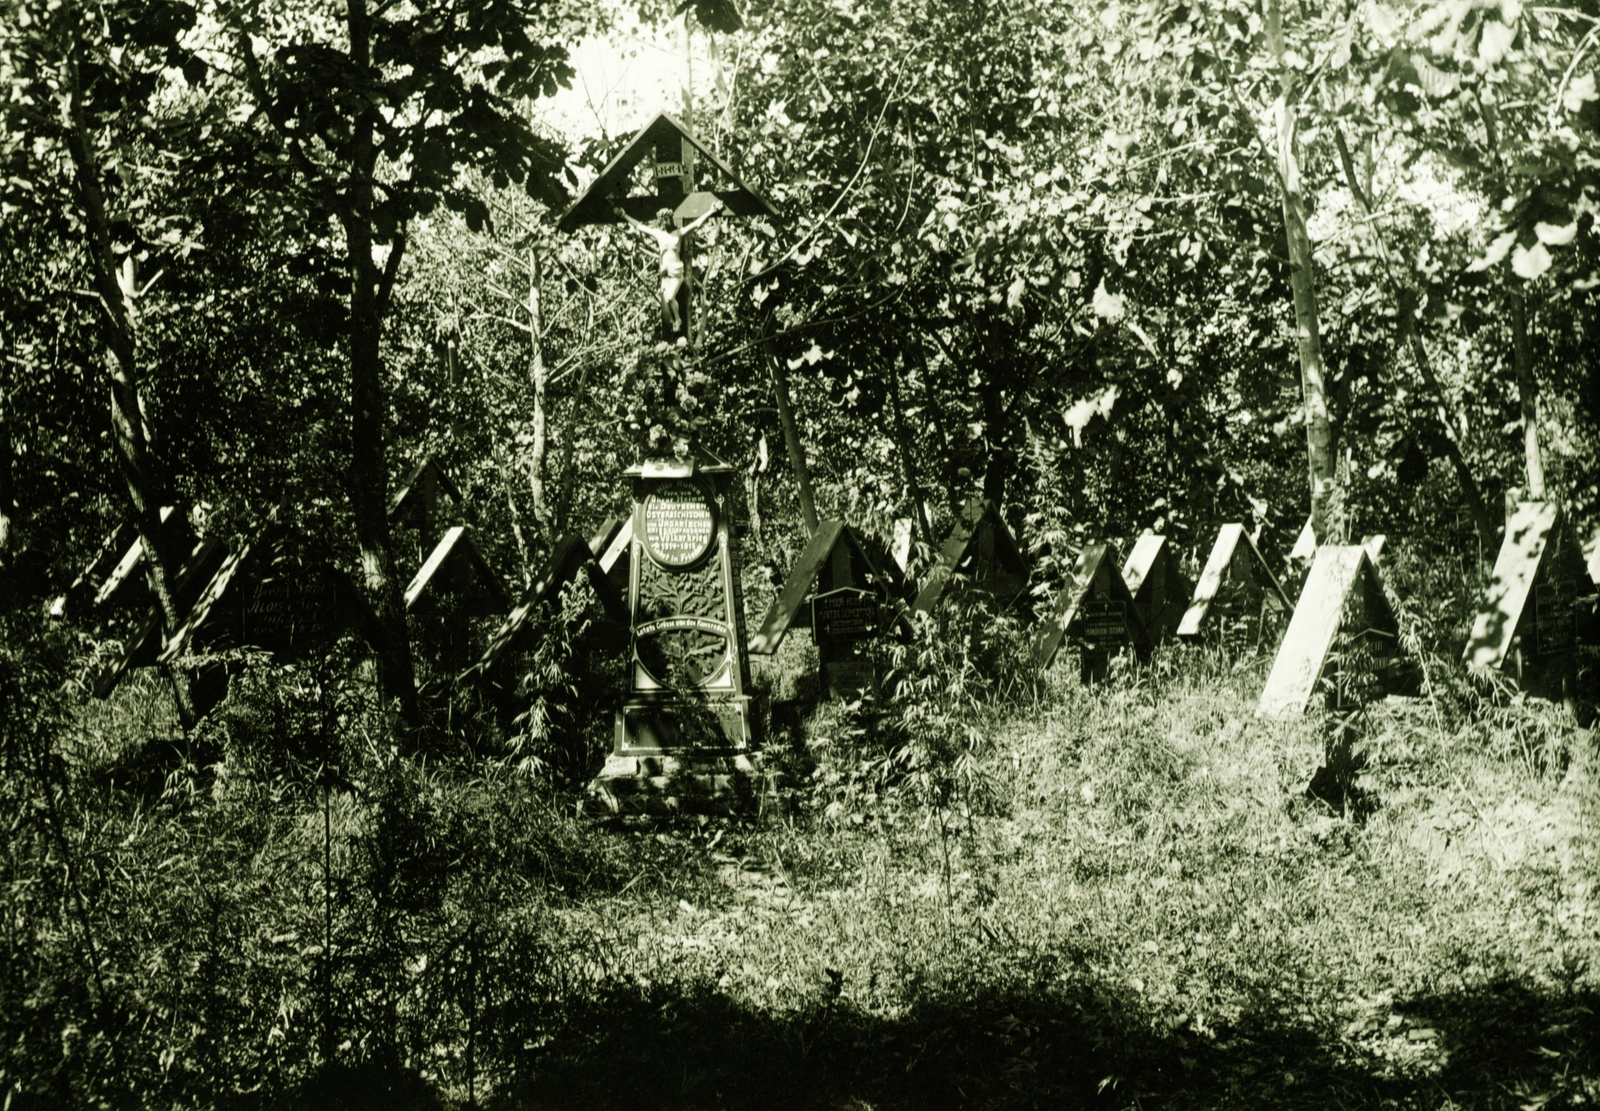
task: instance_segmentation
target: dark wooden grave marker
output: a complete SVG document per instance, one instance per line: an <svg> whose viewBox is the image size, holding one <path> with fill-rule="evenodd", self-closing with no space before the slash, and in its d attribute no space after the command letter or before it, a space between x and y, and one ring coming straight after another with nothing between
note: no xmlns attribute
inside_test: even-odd
<svg viewBox="0 0 1600 1111"><path fill-rule="evenodd" d="M1541 697L1571 697L1577 647L1576 600L1594 593L1594 584L1575 537L1558 504L1551 502L1520 502L1512 511L1487 593L1474 622L1463 657L1468 666L1509 669L1524 688Z"/></svg>
<svg viewBox="0 0 1600 1111"><path fill-rule="evenodd" d="M407 612L426 613L452 612L479 616L505 614L511 609L511 601L503 584L471 538L465 526L454 526L448 529L403 593Z"/></svg>
<svg viewBox="0 0 1600 1111"><path fill-rule="evenodd" d="M1208 629L1221 626L1224 636L1247 631L1253 622L1258 640L1268 620L1291 612L1292 606L1277 579L1240 523L1223 524L1193 594L1192 600L1177 628L1177 635L1186 640L1198 640Z"/></svg>
<svg viewBox="0 0 1600 1111"><path fill-rule="evenodd" d="M144 571L144 546L132 522L125 523L108 536L94 558L77 577L65 593L52 602L52 616L79 615L115 605L142 611L153 602ZM190 552L196 541L186 514L171 506L163 506L159 513L164 543L174 552Z"/></svg>
<svg viewBox="0 0 1600 1111"><path fill-rule="evenodd" d="M212 652L245 647L267 651L281 661L295 661L326 650L345 632L357 632L368 644L379 643L384 634L378 621L352 578L333 564L321 545L292 527L272 520L239 550L225 558L197 598L186 619L157 659L168 663L196 646Z"/></svg>
<svg viewBox="0 0 1600 1111"><path fill-rule="evenodd" d="M968 505L963 520L957 523L913 606L915 612L931 613L954 581L963 580L965 587L988 595L1000 611L1009 608L1026 591L1029 574L1028 564L994 503L974 501Z"/></svg>
<svg viewBox="0 0 1600 1111"><path fill-rule="evenodd" d="M1325 677L1336 680L1331 708L1338 709L1347 696L1348 684L1337 672L1337 661L1329 659L1341 630L1355 643L1361 643L1384 673L1395 656L1398 624L1380 577L1367 549L1360 545L1324 545L1319 548L1257 706L1256 716L1263 718L1288 718L1302 715Z"/></svg>
<svg viewBox="0 0 1600 1111"><path fill-rule="evenodd" d="M424 536L431 535L434 523L438 516L441 494L459 506L464 500L461 491L441 465L430 454L416 466L393 496L389 513L391 522L413 524Z"/></svg>
<svg viewBox="0 0 1600 1111"><path fill-rule="evenodd" d="M879 547L840 520L823 521L784 581L784 589L773 602L751 642L751 653L775 654L790 626L810 623L818 649L824 687L836 696L848 697L877 684L866 646L894 624L908 632L910 628L904 601L905 584Z"/></svg>
<svg viewBox="0 0 1600 1111"><path fill-rule="evenodd" d="M1071 636L1083 641L1079 656L1079 677L1087 684L1104 678L1111 665L1111 658L1125 648L1139 649L1145 635L1133 602L1133 595L1117 567L1117 547L1100 540L1085 545L1051 608L1050 619L1041 625L1033 636L1033 662L1041 671L1053 664L1064 640Z"/></svg>
<svg viewBox="0 0 1600 1111"><path fill-rule="evenodd" d="M1133 607L1143 629L1147 650L1175 633L1192 595L1192 586L1183 572L1172 545L1167 538L1146 533L1139 538L1122 569L1123 578L1133 596Z"/></svg>
<svg viewBox="0 0 1600 1111"><path fill-rule="evenodd" d="M112 664L97 675L94 682L94 694L101 699L109 697L126 673L133 668L153 666L162 650L163 618L152 601L141 620L124 644L123 652ZM180 612L189 612L205 587L228 556L228 545L213 537L197 542L170 585Z"/></svg>
<svg viewBox="0 0 1600 1111"><path fill-rule="evenodd" d="M484 653L470 671L486 674L506 651L522 637L538 605L555 600L564 586L579 574L586 574L607 617L617 625L626 628L629 622L629 612L623 591L619 589L611 574L619 564L625 565L632 536L631 521L611 519L587 542L579 535L570 533L559 540L537 576L491 637Z"/></svg>
<svg viewBox="0 0 1600 1111"><path fill-rule="evenodd" d="M326 650L346 631L355 631L369 644L377 643L384 632L352 579L333 565L318 543L278 520L276 513L238 550L232 553L217 539L202 540L179 573L175 589L186 612L185 621L163 645L160 615L153 611L129 643L121 659L97 679L96 695L107 697L130 667L154 664L171 665L193 650L208 653L244 648L265 650L281 661L296 661ZM190 691L198 713L208 713L226 693L227 669L203 667Z"/></svg>

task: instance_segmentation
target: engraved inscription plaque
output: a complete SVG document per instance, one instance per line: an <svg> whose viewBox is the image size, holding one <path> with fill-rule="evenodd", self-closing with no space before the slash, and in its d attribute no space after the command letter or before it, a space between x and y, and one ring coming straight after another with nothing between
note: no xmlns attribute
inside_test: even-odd
<svg viewBox="0 0 1600 1111"><path fill-rule="evenodd" d="M813 631L817 642L862 640L877 636L881 630L880 604L875 597L863 591L847 589L819 596L814 601Z"/></svg>
<svg viewBox="0 0 1600 1111"><path fill-rule="evenodd" d="M708 495L698 484L687 481L673 481L658 485L645 499L642 506L643 528L642 539L647 552L653 560L664 567L683 568L695 564L710 550L716 535L715 511Z"/></svg>

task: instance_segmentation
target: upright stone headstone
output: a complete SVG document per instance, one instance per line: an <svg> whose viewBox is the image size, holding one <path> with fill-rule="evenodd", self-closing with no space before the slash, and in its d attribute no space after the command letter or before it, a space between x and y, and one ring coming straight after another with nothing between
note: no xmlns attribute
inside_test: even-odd
<svg viewBox="0 0 1600 1111"><path fill-rule="evenodd" d="M1382 677L1388 673L1397 650L1398 622L1368 550L1360 545L1320 546L1255 712L1261 718L1284 718L1302 715L1324 679L1333 680L1329 708L1342 708L1351 698L1357 682L1352 660L1342 663L1333 657L1337 637L1345 635L1345 653L1365 655L1364 668Z"/></svg>
<svg viewBox="0 0 1600 1111"><path fill-rule="evenodd" d="M1486 595L1474 622L1463 657L1468 666L1508 669L1525 689L1543 697L1570 698L1575 675L1577 599L1594 593L1594 586L1580 548L1558 505L1552 502L1520 502L1512 512Z"/></svg>
<svg viewBox="0 0 1600 1111"><path fill-rule="evenodd" d="M932 612L954 582L987 596L1000 611L1011 607L1027 589L1028 565L997 507L991 502L974 500L968 504L961 521L954 527L927 582L917 596L913 608L916 612Z"/></svg>
<svg viewBox="0 0 1600 1111"><path fill-rule="evenodd" d="M808 618L818 650L823 685L834 697L848 697L875 687L878 679L867 647L893 624L907 625L903 580L891 569L886 554L843 521L824 521L800 555L750 644L752 653L769 654L776 652L788 628Z"/></svg>
<svg viewBox="0 0 1600 1111"><path fill-rule="evenodd" d="M1033 660L1040 669L1049 668L1064 641L1070 636L1080 640L1080 678L1085 683L1103 680L1109 669L1110 660L1122 650L1133 647L1143 653L1144 634L1132 595L1118 568L1118 554L1114 545L1106 542L1092 542L1082 549L1067 582L1053 604L1051 616L1035 631L1033 639Z"/></svg>
<svg viewBox="0 0 1600 1111"><path fill-rule="evenodd" d="M1132 594L1134 609L1143 630L1147 650L1175 633L1192 596L1192 587L1184 573L1168 538L1147 533L1138 539L1122 570L1123 578Z"/></svg>
<svg viewBox="0 0 1600 1111"><path fill-rule="evenodd" d="M1292 609L1281 585L1240 523L1223 524L1176 633L1185 640L1198 640L1213 630L1224 640L1251 639L1260 642L1266 631Z"/></svg>

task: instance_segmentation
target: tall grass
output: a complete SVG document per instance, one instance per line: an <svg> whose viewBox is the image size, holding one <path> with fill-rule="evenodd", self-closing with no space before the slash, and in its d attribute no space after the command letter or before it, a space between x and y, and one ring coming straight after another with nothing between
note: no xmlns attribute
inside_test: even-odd
<svg viewBox="0 0 1600 1111"><path fill-rule="evenodd" d="M1271 659L1264 654L1163 646L1147 666L1120 662L1104 684L1081 687L1068 659L1044 677L1030 672L1017 627L955 608L882 658L884 684L872 697L775 718L790 786L787 803L756 818L582 824L561 781L525 761L575 751L568 677L547 675L525 689L550 704L521 749L438 743L407 752L390 744L369 689L348 669L244 659L230 698L189 746L171 745L162 686L132 682L106 707L84 701L73 682L84 647L55 633L8 637L0 675L12 713L3 715L7 820L0 1082L11 1107L488 1106L502 1107L1577 1106L1600 1099L1597 993L1600 772L1590 738L1554 708L1474 684L1454 662L1455 617L1407 613L1405 635L1432 654L1421 698L1370 702L1349 719L1353 807L1307 794L1328 756L1329 718L1262 724L1251 713ZM790 673L764 677L776 694L815 695L812 682Z"/></svg>

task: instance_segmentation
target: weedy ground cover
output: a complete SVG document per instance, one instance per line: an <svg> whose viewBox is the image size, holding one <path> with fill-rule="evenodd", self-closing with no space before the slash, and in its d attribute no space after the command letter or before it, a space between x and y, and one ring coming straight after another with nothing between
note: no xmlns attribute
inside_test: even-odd
<svg viewBox="0 0 1600 1111"><path fill-rule="evenodd" d="M760 816L627 822L575 818L571 787L531 773L527 752L395 751L348 670L247 669L234 697L186 747L145 740L168 725L162 684L141 677L106 705L71 697L71 652L7 656L6 691L30 713L7 718L1 1084L11 1107L915 1108L920 1107L1583 1107L1600 1100L1600 903L1600 765L1592 740L1557 708L1482 689L1437 664L1425 698L1372 704L1349 723L1354 740L1334 790L1306 791L1329 756L1328 722L1260 723L1251 715L1269 660L1173 647L1089 690L1060 668L1041 681L1017 668L1018 630L956 615L883 659L893 693L880 702L797 704L776 714L770 755L788 784ZM810 693L789 673L779 695Z"/></svg>
<svg viewBox="0 0 1600 1111"><path fill-rule="evenodd" d="M981 721L974 794L942 818L893 783L874 791L870 745L824 736L849 732L837 709L812 720L813 777L799 808L749 828L712 823L653 834L702 865L693 882L572 908L569 929L614 937L606 974L503 1096L506 1107L674 1106L1579 1107L1600 1099L1600 1027L1593 1016L1600 940L1597 765L1590 742L1567 726L1562 758L1540 763L1468 730L1447 734L1429 703L1378 704L1359 722L1358 777L1340 806L1306 796L1326 749L1320 722L1258 724L1249 716L1267 664L1172 655L1096 691L1057 681L1023 705Z"/></svg>

